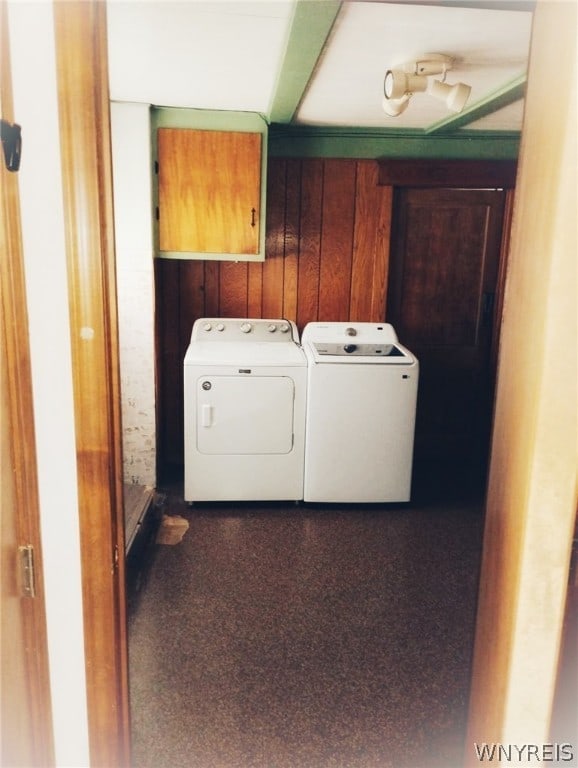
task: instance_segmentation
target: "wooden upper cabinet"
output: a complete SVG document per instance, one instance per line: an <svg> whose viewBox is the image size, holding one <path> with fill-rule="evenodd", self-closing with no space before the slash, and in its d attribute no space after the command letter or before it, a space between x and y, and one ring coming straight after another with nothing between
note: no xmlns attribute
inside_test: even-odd
<svg viewBox="0 0 578 768"><path fill-rule="evenodd" d="M215 258L260 259L261 228L263 224L261 219L262 133L176 128L159 128L157 134L158 180L158 239L160 251L193 256L197 254Z"/></svg>

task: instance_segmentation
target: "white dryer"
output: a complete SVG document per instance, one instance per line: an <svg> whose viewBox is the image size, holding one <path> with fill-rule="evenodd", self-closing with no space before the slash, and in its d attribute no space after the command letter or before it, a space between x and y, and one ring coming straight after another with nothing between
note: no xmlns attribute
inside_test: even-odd
<svg viewBox="0 0 578 768"><path fill-rule="evenodd" d="M312 502L397 502L410 500L419 365L415 356L399 343L393 327L385 323L318 323L307 324L302 335L302 342L308 361L308 380L304 490L304 500Z"/></svg>
<svg viewBox="0 0 578 768"><path fill-rule="evenodd" d="M306 386L306 361L295 324L287 320L211 318L203 318L195 321L184 361L184 452L185 456L184 497L186 502L240 500L299 500L303 498L303 480Z"/></svg>

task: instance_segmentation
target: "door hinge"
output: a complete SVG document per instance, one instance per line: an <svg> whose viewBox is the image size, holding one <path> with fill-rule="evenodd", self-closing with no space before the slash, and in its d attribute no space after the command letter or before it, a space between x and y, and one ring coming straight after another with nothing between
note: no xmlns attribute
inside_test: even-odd
<svg viewBox="0 0 578 768"><path fill-rule="evenodd" d="M21 597L36 597L35 582L34 550L32 544L18 547Z"/></svg>
<svg viewBox="0 0 578 768"><path fill-rule="evenodd" d="M20 166L22 146L21 126L17 124L13 124L1 118L0 123L0 135L4 157L4 162L8 171L17 172Z"/></svg>

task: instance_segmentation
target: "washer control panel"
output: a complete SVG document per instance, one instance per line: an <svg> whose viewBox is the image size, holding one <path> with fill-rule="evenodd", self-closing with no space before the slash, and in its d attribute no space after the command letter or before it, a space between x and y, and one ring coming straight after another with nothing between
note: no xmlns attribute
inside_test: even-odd
<svg viewBox="0 0 578 768"><path fill-rule="evenodd" d="M401 357L405 356L401 349L394 344L367 344L345 343L347 344L317 342L312 344L319 355L346 356L358 356Z"/></svg>
<svg viewBox="0 0 578 768"><path fill-rule="evenodd" d="M207 318L200 318L194 322L190 341L226 341L255 342L298 342L299 338L296 325L291 321L283 319Z"/></svg>

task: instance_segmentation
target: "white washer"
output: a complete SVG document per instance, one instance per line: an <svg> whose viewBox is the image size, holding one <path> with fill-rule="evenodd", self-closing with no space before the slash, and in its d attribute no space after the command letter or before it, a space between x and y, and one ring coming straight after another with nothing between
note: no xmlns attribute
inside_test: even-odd
<svg viewBox="0 0 578 768"><path fill-rule="evenodd" d="M184 501L269 500L299 500L303 498L303 477L306 388L306 361L295 324L287 320L210 318L195 321L184 361L184 400L185 470Z"/></svg>
<svg viewBox="0 0 578 768"><path fill-rule="evenodd" d="M302 342L308 361L308 380L304 491L304 500L314 502L397 502L410 500L419 363L408 349L400 345L393 327L385 323L309 323L302 333Z"/></svg>

